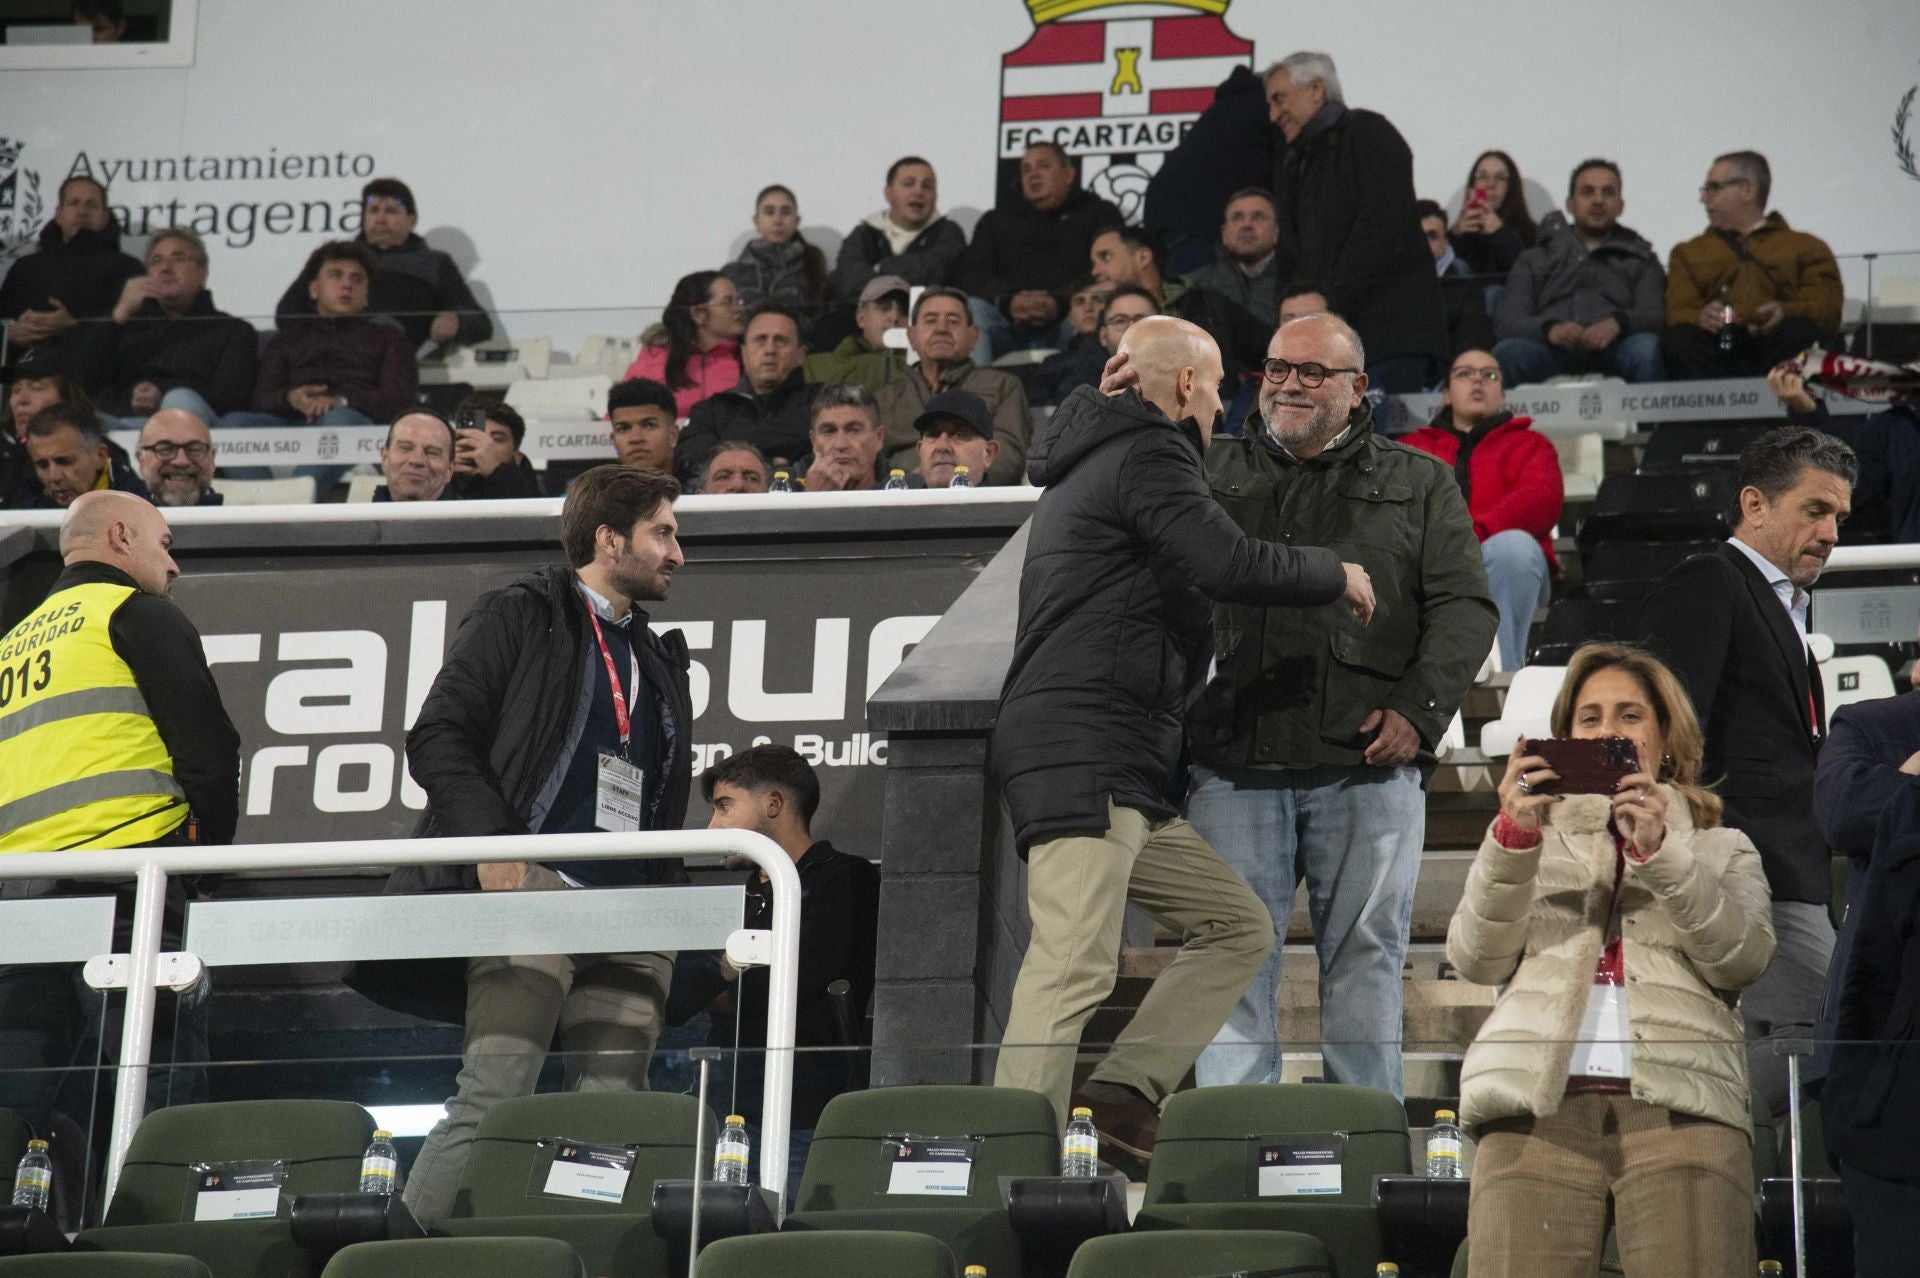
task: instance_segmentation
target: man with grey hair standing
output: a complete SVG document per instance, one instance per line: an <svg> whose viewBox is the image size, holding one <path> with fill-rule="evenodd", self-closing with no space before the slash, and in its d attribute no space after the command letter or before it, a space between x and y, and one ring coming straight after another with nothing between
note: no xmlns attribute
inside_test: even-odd
<svg viewBox="0 0 1920 1278"><path fill-rule="evenodd" d="M1401 1093L1402 972L1427 811L1418 763L1428 761L1493 643L1498 616L1466 503L1450 465L1374 434L1362 341L1339 316L1318 312L1283 323L1269 345L1257 407L1242 437L1215 440L1207 459L1212 490L1239 528L1254 537L1296 545L1323 545L1366 568L1377 589L1378 611L1363 630L1341 608L1277 609L1237 600L1216 614L1218 673L1188 719L1192 773L1188 819L1264 901L1277 932L1275 948L1195 1068L1200 1084L1277 1082L1281 1066L1276 1015L1283 933L1304 878L1320 967L1320 1034L1327 1080Z"/></svg>
<svg viewBox="0 0 1920 1278"><path fill-rule="evenodd" d="M1418 220L1410 149L1396 128L1378 113L1346 106L1332 57L1320 52L1297 52L1276 63L1265 75L1269 118L1279 135L1273 183L1279 223L1278 280L1306 277L1327 281L1333 291L1328 302L1357 330L1372 358L1366 371L1374 388L1393 393L1418 391L1431 384L1449 353L1440 288Z"/></svg>

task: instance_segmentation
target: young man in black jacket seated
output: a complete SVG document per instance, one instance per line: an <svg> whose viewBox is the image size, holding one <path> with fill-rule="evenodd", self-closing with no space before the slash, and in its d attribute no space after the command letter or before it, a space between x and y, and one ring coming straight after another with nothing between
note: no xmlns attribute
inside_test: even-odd
<svg viewBox="0 0 1920 1278"><path fill-rule="evenodd" d="M844 1045L857 1048L865 1041L862 1025L874 985L879 904L879 872L868 860L839 851L809 831L821 795L813 768L790 747L772 744L753 747L712 764L701 776L702 791L714 808L709 828L753 830L776 841L796 864L803 896L800 947L788 1184L789 1203L803 1168L819 1116L828 1101L847 1089L859 1054L808 1050ZM683 958L668 1009L668 1022L675 1025L711 1007L715 1012L712 1040L718 1046L740 1046L735 1087L737 1111L757 1128L760 1118L769 983L767 968L735 969L722 954L704 953ZM756 870L748 876L745 928L766 929L773 925L772 888L766 876ZM838 980L849 986L844 999L836 1000L827 991Z"/></svg>

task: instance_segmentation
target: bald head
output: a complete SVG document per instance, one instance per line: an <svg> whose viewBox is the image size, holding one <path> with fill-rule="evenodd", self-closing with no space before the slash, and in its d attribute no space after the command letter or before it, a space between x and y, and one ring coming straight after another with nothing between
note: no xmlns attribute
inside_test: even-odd
<svg viewBox="0 0 1920 1278"><path fill-rule="evenodd" d="M179 570L170 555L171 533L163 514L144 499L124 492L104 490L84 493L67 508L60 527L60 549L65 563L97 562L121 569L144 591L164 598Z"/></svg>
<svg viewBox="0 0 1920 1278"><path fill-rule="evenodd" d="M1169 316L1149 316L1130 324L1119 346L1138 376L1140 395L1175 422L1191 417L1198 423L1204 440L1210 441L1215 417L1221 411L1220 388L1223 372L1219 348L1207 333L1192 322Z"/></svg>
<svg viewBox="0 0 1920 1278"><path fill-rule="evenodd" d="M1339 342L1342 347L1338 357L1341 364L1363 369L1365 365L1364 351L1359 335L1342 317L1330 311L1321 309L1316 311L1283 320L1280 332L1276 332L1275 345L1279 344L1281 332L1292 331L1294 336L1321 346L1328 339Z"/></svg>

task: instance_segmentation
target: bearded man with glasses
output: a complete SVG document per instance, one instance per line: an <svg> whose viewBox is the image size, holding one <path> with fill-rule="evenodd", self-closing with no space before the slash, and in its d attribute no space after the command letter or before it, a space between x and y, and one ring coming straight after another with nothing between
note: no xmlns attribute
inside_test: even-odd
<svg viewBox="0 0 1920 1278"><path fill-rule="evenodd" d="M138 466L156 507L221 506L225 498L211 487L215 466L215 451L207 425L191 412L167 408L146 419L136 452Z"/></svg>
<svg viewBox="0 0 1920 1278"><path fill-rule="evenodd" d="M1366 359L1358 334L1339 316L1317 312L1284 323L1270 341L1255 413L1241 438L1215 438L1207 456L1212 495L1250 536L1294 546L1323 546L1366 569L1375 590L1377 609L1365 628L1338 605L1291 609L1232 604L1216 608L1217 674L1189 716L1190 821L1264 901L1282 940L1304 877L1320 966L1321 1036L1327 1080L1403 1093L1401 1050L1402 971L1426 819L1421 773L1494 640L1497 616L1461 487L1444 463L1376 435L1366 396ZM1276 1011L1282 947L1279 943L1195 1067L1201 1085L1279 1081L1281 1057Z"/></svg>

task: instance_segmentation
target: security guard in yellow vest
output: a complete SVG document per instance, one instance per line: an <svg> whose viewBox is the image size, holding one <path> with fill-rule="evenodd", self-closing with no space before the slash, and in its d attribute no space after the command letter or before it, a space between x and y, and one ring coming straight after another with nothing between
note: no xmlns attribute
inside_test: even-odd
<svg viewBox="0 0 1920 1278"><path fill-rule="evenodd" d="M190 811L197 819L199 843L230 843L238 812L238 737L221 704L194 626L165 598L178 571L169 553L171 534L160 511L137 496L105 491L84 494L68 508L59 543L66 567L41 605L0 639L0 853L113 848L183 841Z"/></svg>
<svg viewBox="0 0 1920 1278"><path fill-rule="evenodd" d="M178 570L170 554L171 534L159 509L128 493L97 491L82 494L68 507L59 534L65 568L42 603L0 640L0 865L9 853L231 842L238 810L238 736L222 706L195 628L166 597ZM0 1108L13 1109L44 1136L56 1107L85 1120L93 1075L64 1069L94 1059L96 1041L116 1060L118 1001L110 1008L84 982L76 965L0 968ZM162 993L152 1059L159 1065L206 1059L205 1000ZM204 1070L161 1070L150 1076L149 1101L178 1103L205 1098ZM99 882L0 880L3 895L102 894ZM176 947L185 894L173 891L163 924L163 943ZM117 883L116 950L128 943L130 888Z"/></svg>

